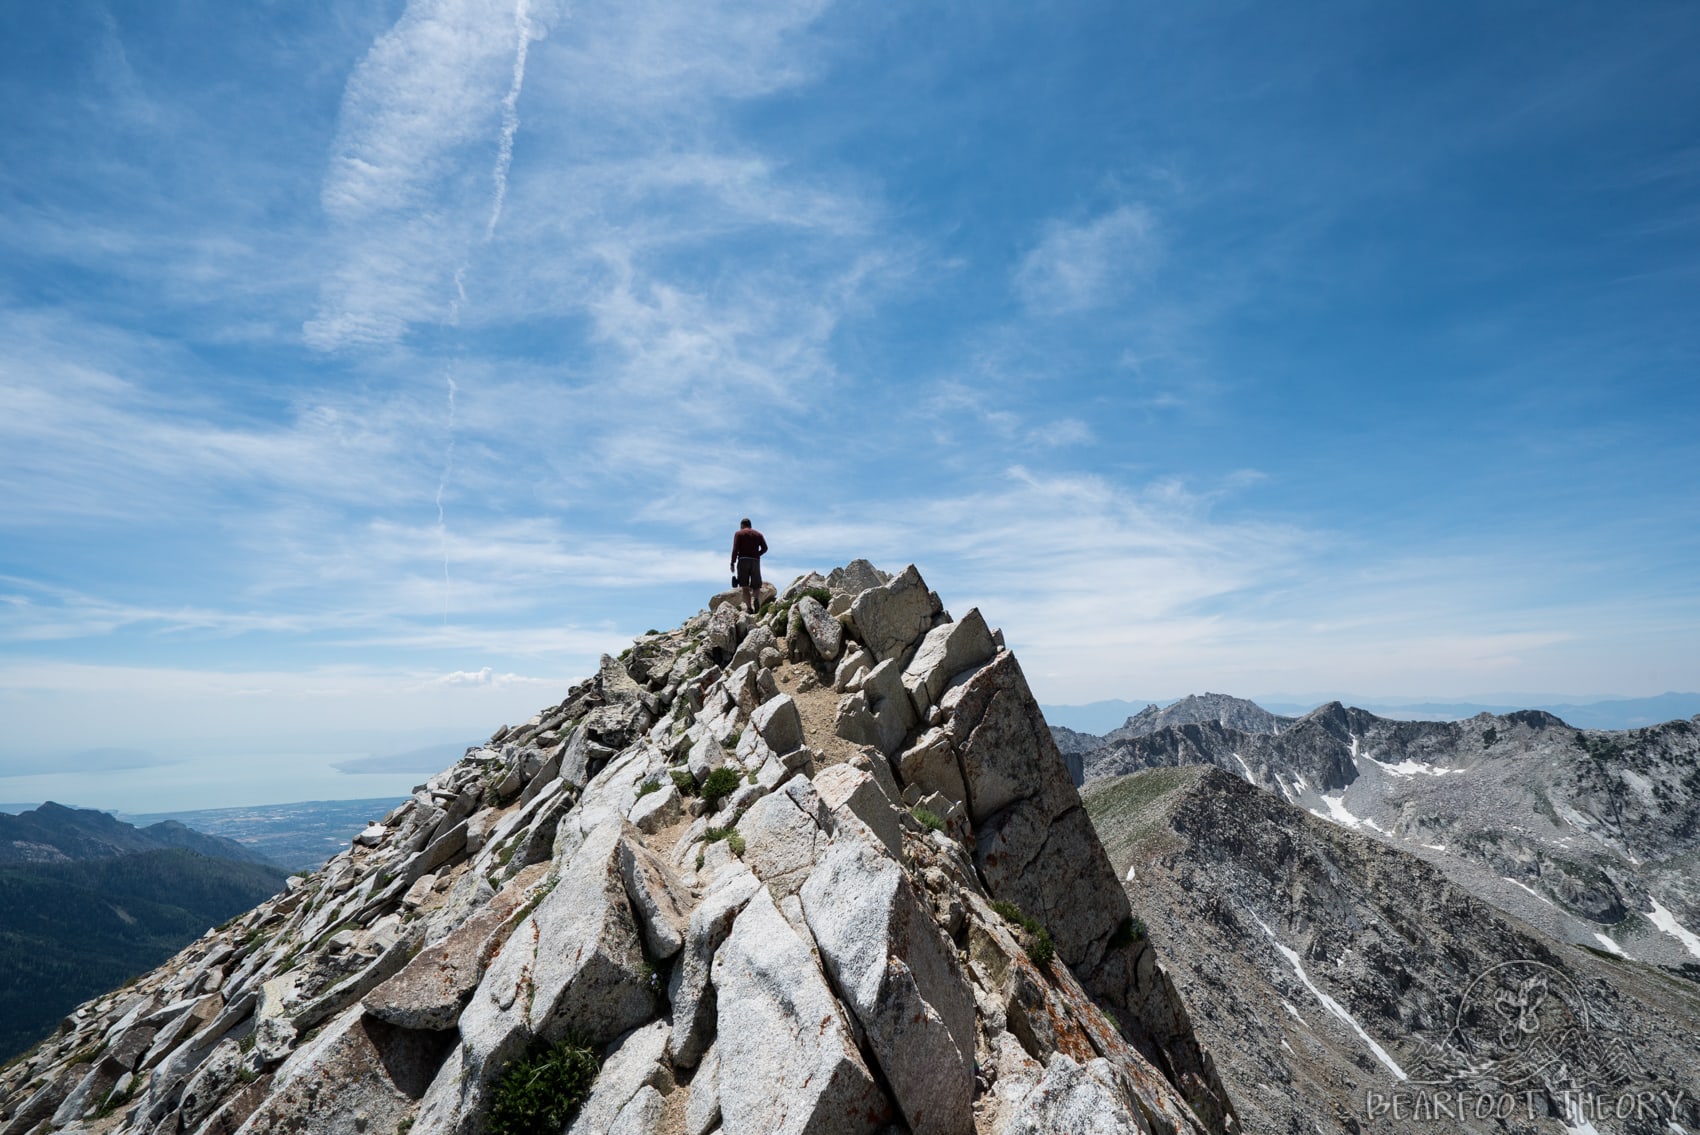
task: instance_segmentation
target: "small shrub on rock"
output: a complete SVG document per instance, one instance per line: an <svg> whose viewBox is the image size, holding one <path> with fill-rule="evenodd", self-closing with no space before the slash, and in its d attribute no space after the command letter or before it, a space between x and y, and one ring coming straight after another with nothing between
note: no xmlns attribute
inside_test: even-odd
<svg viewBox="0 0 1700 1135"><path fill-rule="evenodd" d="M742 836L735 827L717 828L710 827L705 834L705 841L709 843L725 840L734 855L741 857L745 851L746 843Z"/></svg>
<svg viewBox="0 0 1700 1135"><path fill-rule="evenodd" d="M652 793L660 790L661 786L658 781L648 780L644 780L638 787L636 795L640 799Z"/></svg>
<svg viewBox="0 0 1700 1135"><path fill-rule="evenodd" d="M1139 917L1130 915L1120 923L1110 939L1110 945L1115 946L1127 945L1146 937L1148 931L1145 923Z"/></svg>
<svg viewBox="0 0 1700 1135"><path fill-rule="evenodd" d="M1042 967L1048 965L1055 955L1054 943L1047 931L1040 925L1033 933L1026 947L1027 957L1036 965Z"/></svg>
<svg viewBox="0 0 1700 1135"><path fill-rule="evenodd" d="M1028 915L1013 903L1001 900L991 903L993 910L1008 922L1019 927L1027 932L1028 940L1025 946L1025 951L1030 961L1039 966L1047 965L1055 956L1054 943L1044 926L1036 919Z"/></svg>
<svg viewBox="0 0 1700 1135"><path fill-rule="evenodd" d="M730 768L723 766L713 770L704 781L700 789L700 794L710 811L716 810L721 800L728 796L739 787L739 775Z"/></svg>
<svg viewBox="0 0 1700 1135"><path fill-rule="evenodd" d="M493 1104L486 1129L489 1135L556 1135L566 1127L590 1093L600 1067L597 1050L573 1037L560 1044L537 1044L505 1071L495 1087Z"/></svg>
<svg viewBox="0 0 1700 1135"><path fill-rule="evenodd" d="M676 788L685 796L694 796L697 792L697 786L694 776L686 769L673 769L668 772Z"/></svg>
<svg viewBox="0 0 1700 1135"><path fill-rule="evenodd" d="M917 805L911 809L911 815L927 829L941 832L945 830L944 820L936 813L924 807Z"/></svg>

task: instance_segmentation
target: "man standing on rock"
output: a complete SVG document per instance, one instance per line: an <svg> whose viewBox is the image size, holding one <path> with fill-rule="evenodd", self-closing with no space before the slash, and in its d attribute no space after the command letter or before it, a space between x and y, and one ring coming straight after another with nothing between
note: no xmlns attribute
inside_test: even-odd
<svg viewBox="0 0 1700 1135"><path fill-rule="evenodd" d="M731 557L731 568L734 574L735 585L742 589L746 609L753 614L758 610L762 581L759 558L769 550L762 533L753 528L750 518L744 518L734 536Z"/></svg>

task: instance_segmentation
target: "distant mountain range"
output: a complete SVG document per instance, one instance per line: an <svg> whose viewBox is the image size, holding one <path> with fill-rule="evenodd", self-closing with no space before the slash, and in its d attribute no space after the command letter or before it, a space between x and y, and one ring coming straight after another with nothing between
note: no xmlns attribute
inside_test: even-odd
<svg viewBox="0 0 1700 1135"><path fill-rule="evenodd" d="M1700 722L1683 719L1636 730L1580 730L1541 710L1479 715L1463 721L1397 721L1333 702L1297 719L1275 716L1242 699L1206 694L1137 717L1098 746L1079 752L1087 784L1144 769L1211 764L1317 816L1395 846L1434 864L1455 882L1560 940L1700 975L1700 893L1694 868L1700 864ZM1083 735L1070 732L1067 742L1079 745Z"/></svg>
<svg viewBox="0 0 1700 1135"><path fill-rule="evenodd" d="M40 824L39 817L18 826L7 823L13 816L46 808L51 812L76 814L74 825L95 847L109 842L113 853L163 847L184 847L214 856L263 862L292 871L314 870L347 844L352 835L399 803L403 796L346 800L315 801L143 814L134 814L39 803L0 803L0 845L13 841L6 832L17 832L16 842L27 845L40 841L30 837L30 824ZM0 849L0 864L11 858L53 860L57 855L51 850ZM118 829L102 823L101 816L118 823Z"/></svg>
<svg viewBox="0 0 1700 1135"><path fill-rule="evenodd" d="M1482 713L1505 714L1525 709L1538 709L1555 715L1573 727L1595 729L1635 729L1700 714L1700 693L1668 692L1657 696L1637 698L1611 698L1583 701L1534 696L1525 701L1498 700L1481 703L1440 700L1389 699L1340 695L1298 700L1281 696L1259 699L1261 709L1298 718L1323 704L1337 700L1393 720L1462 720ZM1076 733L1105 736L1158 703L1114 699L1075 705L1047 705L1042 707L1050 724Z"/></svg>
<svg viewBox="0 0 1700 1135"><path fill-rule="evenodd" d="M50 801L22 814L0 814L0 864L31 863L63 863L170 849L185 849L210 857L241 862L270 863L266 856L235 841L197 831L175 820L162 820L139 829L102 811L70 808Z"/></svg>
<svg viewBox="0 0 1700 1135"><path fill-rule="evenodd" d="M25 1048L83 999L159 964L204 931L278 892L286 873L235 841L194 831L177 822L159 822L140 829L102 812L47 804L18 815L0 815L0 1061Z"/></svg>
<svg viewBox="0 0 1700 1135"><path fill-rule="evenodd" d="M1221 694L1207 693L1202 695L1191 695L1162 708L1151 704L1128 719L1122 726L1109 732L1104 739L1107 743L1144 736L1172 726L1212 722L1247 733L1274 734L1295 722L1295 718L1276 715L1251 701Z"/></svg>
<svg viewBox="0 0 1700 1135"><path fill-rule="evenodd" d="M1075 767L1074 757L1096 752L1106 746L1148 735L1170 727L1210 722L1234 728L1246 733L1275 734L1299 719L1274 714L1252 701L1221 694L1208 693L1201 695L1189 695L1162 708L1152 703L1125 719L1121 725L1102 734L1094 734L1051 723L1049 729L1060 750L1071 758L1071 769ZM1083 778L1076 775L1077 784Z"/></svg>
<svg viewBox="0 0 1700 1135"><path fill-rule="evenodd" d="M392 809L403 797L330 801L304 801L295 803L124 816L132 823L185 825L236 843L264 860L292 871L314 870L347 845L354 834Z"/></svg>

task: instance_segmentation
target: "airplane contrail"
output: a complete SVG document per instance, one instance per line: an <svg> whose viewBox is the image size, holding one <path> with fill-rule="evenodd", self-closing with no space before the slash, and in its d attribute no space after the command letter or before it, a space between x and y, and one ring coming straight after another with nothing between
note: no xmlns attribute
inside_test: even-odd
<svg viewBox="0 0 1700 1135"><path fill-rule="evenodd" d="M498 153L492 174L493 186L492 207L485 235L486 244L491 240L501 216L506 194L508 173L511 164L515 137L519 124L517 107L524 79L531 28L529 0L516 0L515 11L516 46L511 85L502 103L502 124Z"/></svg>
<svg viewBox="0 0 1700 1135"><path fill-rule="evenodd" d="M484 236L485 245L492 240L503 211L515 140L519 124L517 108L523 85L532 26L530 18L530 0L516 0L514 10L515 32L515 54L510 86L502 101L502 119L496 159L492 171L492 192L491 209ZM443 566L443 623L448 623L451 586L450 561L444 500L453 469L455 442L457 384L451 375L446 377L448 392L448 439L443 467L436 496L438 533ZM450 304L450 324L458 325L461 307L466 302L465 277L469 265L464 261L457 269L454 278L456 293Z"/></svg>
<svg viewBox="0 0 1700 1135"><path fill-rule="evenodd" d="M448 439L443 466L436 495L437 517L437 528L442 559L444 587L443 598L443 624L447 625L449 612L451 584L450 563L444 500L453 467L455 446L456 402L457 384L452 376L446 376L448 392Z"/></svg>

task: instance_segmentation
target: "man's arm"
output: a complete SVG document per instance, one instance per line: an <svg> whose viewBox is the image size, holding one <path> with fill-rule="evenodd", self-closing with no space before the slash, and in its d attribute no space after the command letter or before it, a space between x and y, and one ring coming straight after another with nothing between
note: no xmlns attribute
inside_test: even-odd
<svg viewBox="0 0 1700 1135"><path fill-rule="evenodd" d="M768 546L765 540L765 537L758 536L758 540L760 547L756 555L765 555L768 551Z"/></svg>

